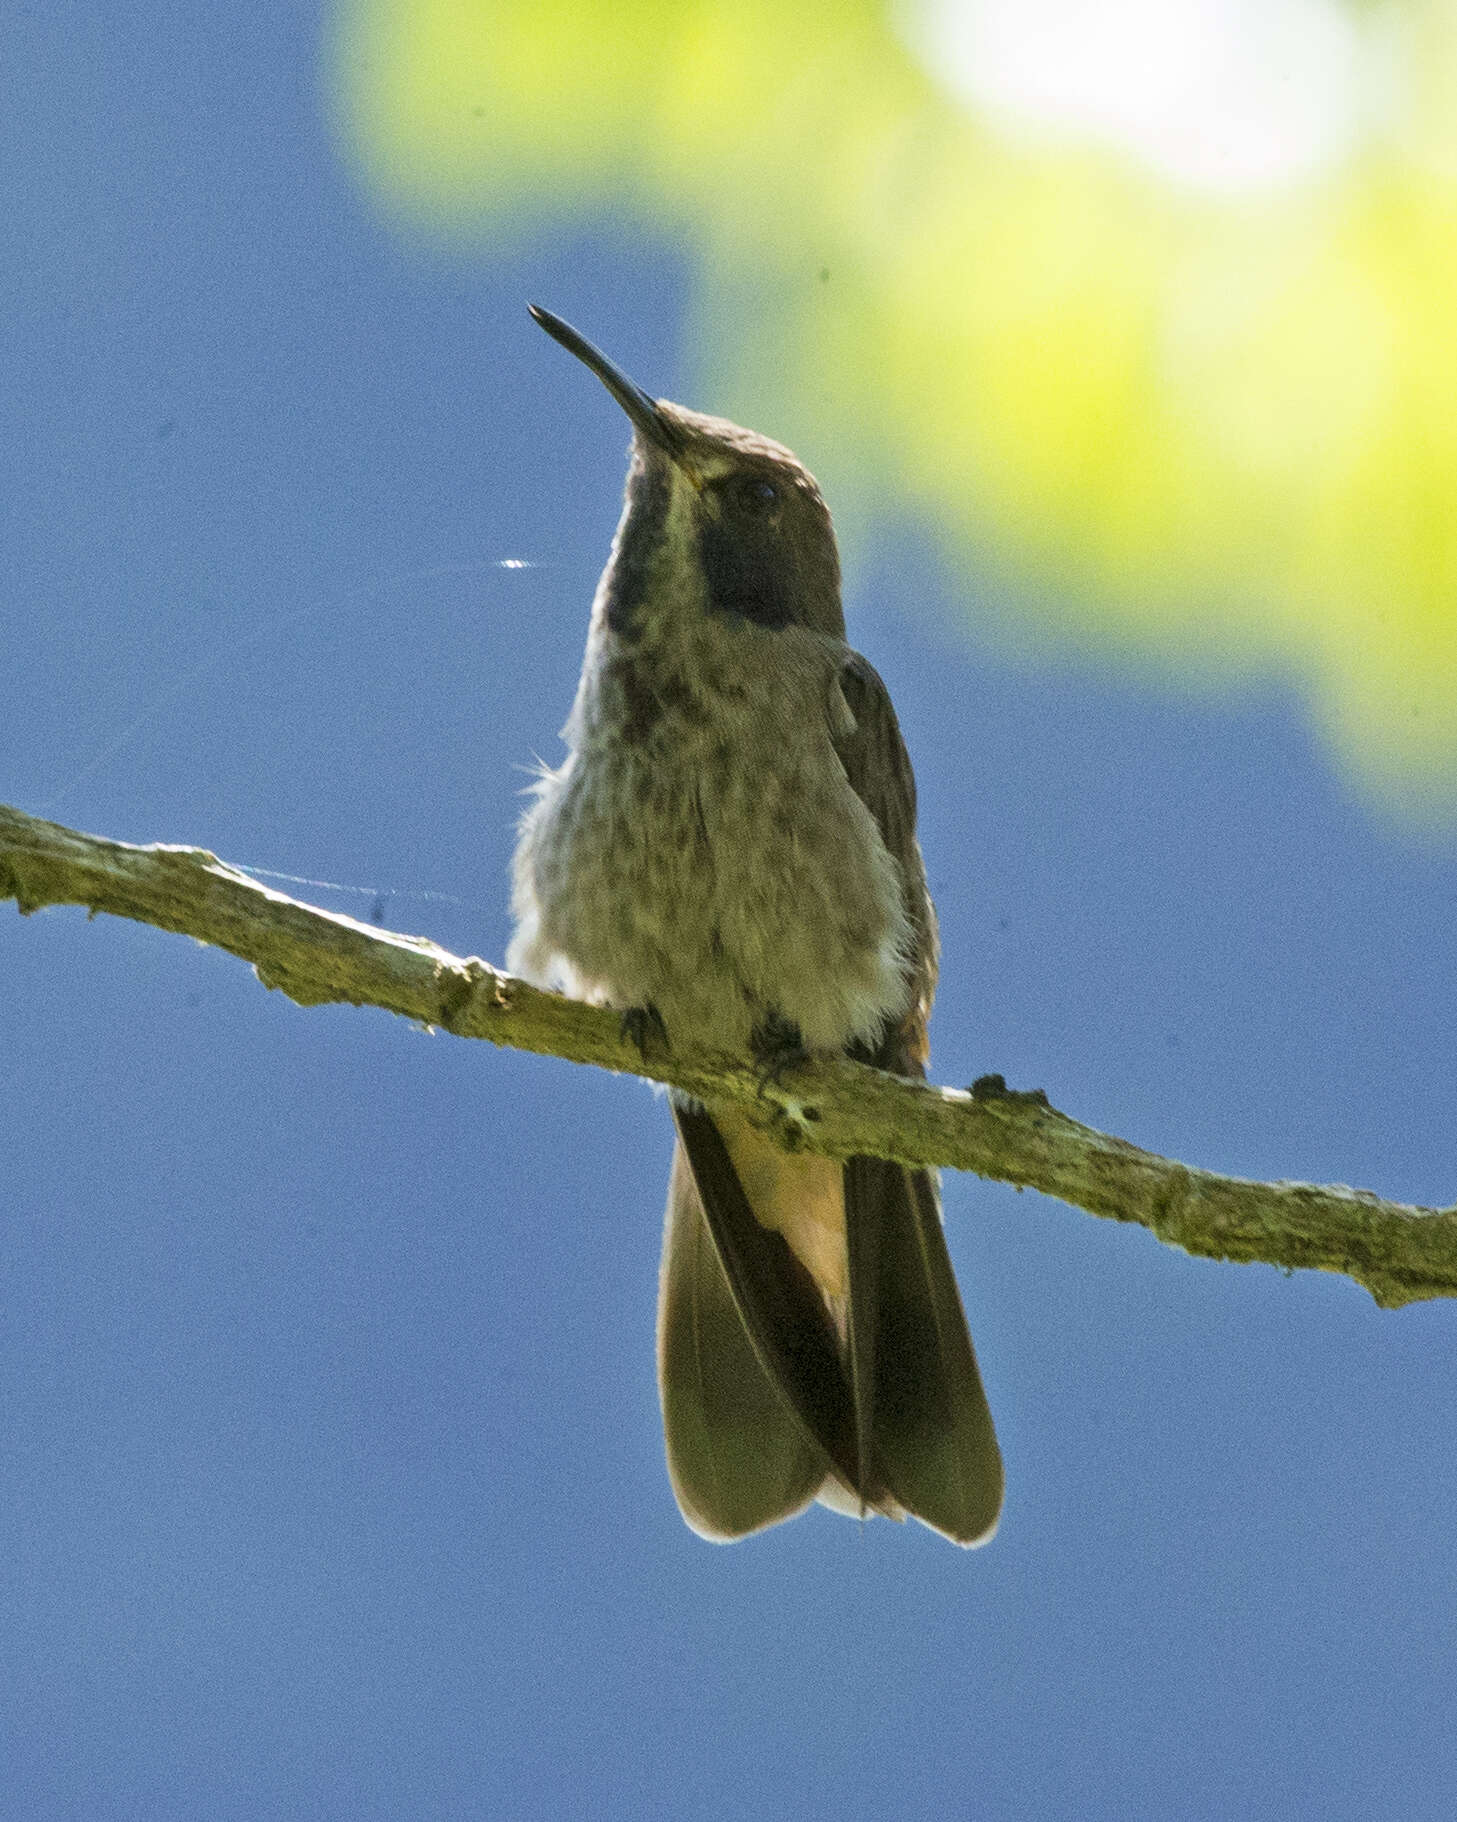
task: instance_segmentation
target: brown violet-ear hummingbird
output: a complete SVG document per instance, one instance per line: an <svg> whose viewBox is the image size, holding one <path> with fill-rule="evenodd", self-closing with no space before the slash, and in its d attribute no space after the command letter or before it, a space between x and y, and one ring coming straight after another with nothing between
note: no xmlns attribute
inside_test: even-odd
<svg viewBox="0 0 1457 1822"><path fill-rule="evenodd" d="M787 449L766 437L646 394L563 320L532 306L534 320L596 375L631 420L633 438L623 514L592 607L580 684L565 730L566 762L540 779L522 823L514 864L512 971L612 1008L677 1044L743 1051L777 1072L805 1053L844 1053L895 1073L924 1076L937 958L936 924L916 835L914 777L885 685L844 637L837 551L830 517L813 477ZM659 1291L658 1370L670 1479L687 1524L715 1541L739 1538L797 1514L815 1499L850 1515L913 1516L962 1545L984 1542L995 1530L1004 1489L1001 1459L946 1247L935 1174L864 1156L844 1162L781 1150L734 1110L672 1093L676 1128Z"/></svg>

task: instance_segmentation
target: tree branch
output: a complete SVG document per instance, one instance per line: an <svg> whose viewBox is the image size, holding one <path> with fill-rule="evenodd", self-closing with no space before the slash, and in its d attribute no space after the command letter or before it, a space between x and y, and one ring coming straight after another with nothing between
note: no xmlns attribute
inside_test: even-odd
<svg viewBox="0 0 1457 1822"><path fill-rule="evenodd" d="M906 1080L843 1059L817 1059L795 1069L785 1084L765 1083L747 1060L724 1053L637 1047L623 1036L617 1014L530 987L475 958L459 959L425 939L384 931L296 901L231 868L204 850L160 844L141 847L104 840L0 806L0 898L15 898L23 916L48 905L75 904L191 936L252 962L260 980L304 1006L336 1002L373 1005L446 1032L668 1082L703 1100L737 1104L789 1149L807 1148L836 1158L862 1154L964 1170L1048 1194L1101 1216L1141 1224L1167 1243L1210 1258L1341 1272L1365 1287L1383 1308L1457 1293L1457 1208L1436 1210L1386 1201L1367 1191L1290 1182L1260 1183L1190 1168L1084 1126L1053 1109L1041 1092L1011 1092L993 1075L962 1091Z"/></svg>

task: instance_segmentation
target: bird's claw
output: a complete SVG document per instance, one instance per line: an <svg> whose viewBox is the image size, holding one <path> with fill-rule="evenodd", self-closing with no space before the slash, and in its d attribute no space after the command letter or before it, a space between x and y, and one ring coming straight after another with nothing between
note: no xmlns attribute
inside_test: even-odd
<svg viewBox="0 0 1457 1822"><path fill-rule="evenodd" d="M669 1046L666 1028L656 1006L648 1005L624 1009L620 1015L619 1028L622 1041L633 1043L641 1057L647 1056L650 1045L666 1050Z"/></svg>
<svg viewBox="0 0 1457 1822"><path fill-rule="evenodd" d="M750 1047L757 1066L756 1073L758 1091L762 1095L769 1086L779 1087L785 1075L810 1059L810 1052L804 1043L798 1026L772 1012L751 1033Z"/></svg>

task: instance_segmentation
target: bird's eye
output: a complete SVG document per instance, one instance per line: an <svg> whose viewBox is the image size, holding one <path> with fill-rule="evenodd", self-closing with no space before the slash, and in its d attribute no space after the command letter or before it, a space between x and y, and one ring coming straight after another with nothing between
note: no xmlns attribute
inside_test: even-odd
<svg viewBox="0 0 1457 1822"><path fill-rule="evenodd" d="M735 491L739 505L750 512L763 513L773 507L779 500L779 489L775 483L761 476L747 476L740 481Z"/></svg>

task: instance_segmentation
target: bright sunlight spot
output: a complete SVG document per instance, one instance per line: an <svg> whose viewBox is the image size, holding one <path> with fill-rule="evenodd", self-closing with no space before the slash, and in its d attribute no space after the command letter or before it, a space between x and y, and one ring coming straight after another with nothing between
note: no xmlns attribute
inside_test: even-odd
<svg viewBox="0 0 1457 1822"><path fill-rule="evenodd" d="M1357 15L1329 0L1045 0L910 0L901 19L904 35L931 78L1005 128L1052 137L1092 139L1125 149L1162 175L1210 191L1240 192L1287 185L1332 171L1347 156L1380 99L1386 76L1364 52Z"/></svg>

